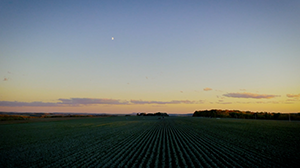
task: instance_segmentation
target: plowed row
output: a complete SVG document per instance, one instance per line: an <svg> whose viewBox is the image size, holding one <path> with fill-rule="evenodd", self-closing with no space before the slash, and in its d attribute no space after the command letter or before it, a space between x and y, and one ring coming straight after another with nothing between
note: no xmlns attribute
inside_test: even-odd
<svg viewBox="0 0 300 168"><path fill-rule="evenodd" d="M246 120L242 121L228 119L220 120L212 119L190 118L171 117L159 120L155 117L132 117L128 119L119 117L115 118L103 119L68 121L53 123L27 124L23 124L23 128L27 126L30 129L36 128L45 129L42 131L24 130L23 139L15 140L10 143L8 139L1 139L0 163L6 167L70 167L74 166L79 167L191 167L292 167L296 166L299 158L299 153L286 144L287 151L281 151L282 144L278 144L280 150L277 150L275 145L266 141L271 141L269 136L266 140L256 138L262 136L261 131L255 134L253 130L262 121L250 122ZM290 134L294 135L297 140L290 141L294 147L298 149L299 131L290 129L290 132L283 135L277 135L281 140L272 143L288 140ZM11 125L1 126L2 135L16 134L3 129L21 129L20 125ZM291 123L287 123L290 128L299 128L299 123ZM288 154L293 155L292 157L283 156ZM263 148L264 144L271 147ZM247 130L253 134L247 135ZM272 135L267 132L264 136Z"/></svg>

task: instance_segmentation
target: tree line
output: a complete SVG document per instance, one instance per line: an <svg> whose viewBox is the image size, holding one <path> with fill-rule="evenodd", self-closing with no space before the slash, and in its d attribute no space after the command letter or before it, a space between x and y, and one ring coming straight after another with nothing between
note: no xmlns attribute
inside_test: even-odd
<svg viewBox="0 0 300 168"><path fill-rule="evenodd" d="M212 109L210 110L196 111L194 112L193 117L200 117L219 118L230 118L249 119L264 119L283 120L300 120L300 113L280 113L260 112L243 111L237 110L224 110L216 109Z"/></svg>
<svg viewBox="0 0 300 168"><path fill-rule="evenodd" d="M158 113L137 113L137 116L160 116L165 117L170 116L166 113L156 112Z"/></svg>

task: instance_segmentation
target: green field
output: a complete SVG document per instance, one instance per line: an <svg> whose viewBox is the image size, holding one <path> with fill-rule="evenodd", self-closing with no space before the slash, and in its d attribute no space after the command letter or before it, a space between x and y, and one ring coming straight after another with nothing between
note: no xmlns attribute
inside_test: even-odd
<svg viewBox="0 0 300 168"><path fill-rule="evenodd" d="M0 167L102 167L224 167L299 167L300 159L300 122L235 119L223 119L188 117L167 117L163 120L156 117L120 117L94 118L83 118L68 120L48 121L8 124L0 124L0 131L1 135L0 142Z"/></svg>

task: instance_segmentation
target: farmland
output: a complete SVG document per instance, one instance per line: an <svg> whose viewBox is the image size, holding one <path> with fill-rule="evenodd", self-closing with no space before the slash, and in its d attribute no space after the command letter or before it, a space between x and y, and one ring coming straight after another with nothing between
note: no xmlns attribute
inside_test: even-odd
<svg viewBox="0 0 300 168"><path fill-rule="evenodd" d="M84 118L68 120L59 120L10 124L0 124L0 131L1 135L0 142L0 167L107 167L297 167L300 159L300 122L235 119L198 118L190 117L167 117L163 119L152 117L133 116L129 117L120 117L94 118Z"/></svg>

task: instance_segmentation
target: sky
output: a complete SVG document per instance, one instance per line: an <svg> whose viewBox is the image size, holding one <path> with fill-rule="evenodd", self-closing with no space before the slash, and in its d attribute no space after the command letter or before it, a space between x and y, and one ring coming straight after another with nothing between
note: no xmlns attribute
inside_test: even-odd
<svg viewBox="0 0 300 168"><path fill-rule="evenodd" d="M217 109L227 109L274 112L300 112L300 1L265 0L241 1L234 0L224 1L168 1L162 0L145 1L119 0L103 1L89 0L85 1L71 0L59 1L23 0L1 0L0 8L0 111L19 112L66 112L109 113L154 112L181 113L192 113L196 110Z"/></svg>

